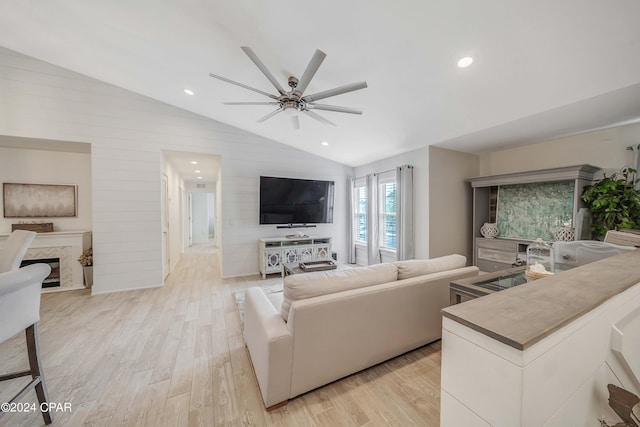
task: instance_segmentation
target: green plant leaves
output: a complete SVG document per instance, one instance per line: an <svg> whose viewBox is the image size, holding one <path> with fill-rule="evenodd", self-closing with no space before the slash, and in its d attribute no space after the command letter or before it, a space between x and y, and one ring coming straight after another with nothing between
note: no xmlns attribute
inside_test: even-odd
<svg viewBox="0 0 640 427"><path fill-rule="evenodd" d="M635 185L640 179L636 179L637 172L634 168L623 168L619 174L615 173L608 177L606 175L599 181L584 188L581 199L593 214L592 230L597 238L602 239L608 230L640 228L640 191L635 189Z"/></svg>

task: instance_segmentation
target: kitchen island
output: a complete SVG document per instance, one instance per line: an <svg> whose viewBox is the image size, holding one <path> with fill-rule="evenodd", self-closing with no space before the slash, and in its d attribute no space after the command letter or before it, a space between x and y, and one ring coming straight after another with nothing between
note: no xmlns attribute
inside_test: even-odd
<svg viewBox="0 0 640 427"><path fill-rule="evenodd" d="M529 283L443 309L441 405L441 423L442 427L460 425L532 425L597 425L598 417L617 422L617 417L608 407L607 384L612 383L640 394L640 335L640 251L636 250L595 262Z"/></svg>

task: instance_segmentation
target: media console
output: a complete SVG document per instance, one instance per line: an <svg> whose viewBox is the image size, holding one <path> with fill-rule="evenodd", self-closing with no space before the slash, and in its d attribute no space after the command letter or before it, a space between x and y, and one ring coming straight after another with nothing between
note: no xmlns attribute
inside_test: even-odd
<svg viewBox="0 0 640 427"><path fill-rule="evenodd" d="M267 274L278 273L284 276L283 264L288 263L324 260L330 260L332 254L331 247L332 241L331 237L306 237L291 238L283 237L265 238L259 239L259 260L260 272L264 280Z"/></svg>

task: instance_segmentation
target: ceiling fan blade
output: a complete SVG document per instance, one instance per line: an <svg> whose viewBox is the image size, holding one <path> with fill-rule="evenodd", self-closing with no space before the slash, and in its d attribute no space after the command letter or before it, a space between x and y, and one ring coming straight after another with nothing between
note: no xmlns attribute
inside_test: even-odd
<svg viewBox="0 0 640 427"><path fill-rule="evenodd" d="M279 113L283 111L282 107L272 112L257 120L257 122L261 123Z"/></svg>
<svg viewBox="0 0 640 427"><path fill-rule="evenodd" d="M318 110L331 111L345 113L356 114L360 115L363 113L362 110L359 110L352 108L322 104L314 104L308 103L306 108Z"/></svg>
<svg viewBox="0 0 640 427"><path fill-rule="evenodd" d="M292 123L294 131L295 130L299 130L300 128L299 119L297 115L291 117L292 119Z"/></svg>
<svg viewBox="0 0 640 427"><path fill-rule="evenodd" d="M279 105L279 103L277 102L223 102L224 105Z"/></svg>
<svg viewBox="0 0 640 427"><path fill-rule="evenodd" d="M210 73L209 74L210 76L218 79L241 87L261 94L271 98L274 99L278 99L278 97L276 96L260 90L243 84L224 77Z"/></svg>
<svg viewBox="0 0 640 427"><path fill-rule="evenodd" d="M254 63L267 78L278 91L283 96L286 92L267 68L252 50L251 48L247 47L240 47L245 53Z"/></svg>
<svg viewBox="0 0 640 427"><path fill-rule="evenodd" d="M345 93L362 89L368 87L366 81L359 82L350 84L321 92L303 97L302 99L307 102L313 102L322 99L338 95Z"/></svg>
<svg viewBox="0 0 640 427"><path fill-rule="evenodd" d="M332 122L312 111L306 110L303 111L303 112L318 121L326 125L333 126L331 127L336 127L336 125Z"/></svg>
<svg viewBox="0 0 640 427"><path fill-rule="evenodd" d="M303 94L309 83L316 73L326 56L325 53L317 49L314 54L312 58L307 66L296 87L292 92L299 97Z"/></svg>

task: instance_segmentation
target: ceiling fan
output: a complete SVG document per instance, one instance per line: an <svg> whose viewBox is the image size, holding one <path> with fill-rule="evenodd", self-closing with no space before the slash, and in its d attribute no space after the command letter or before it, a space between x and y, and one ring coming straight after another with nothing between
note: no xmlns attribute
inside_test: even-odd
<svg viewBox="0 0 640 427"><path fill-rule="evenodd" d="M284 111L301 112L326 125L335 126L335 124L318 114L313 110L321 110L361 115L363 111L352 108L314 103L316 101L345 93L362 89L367 87L367 83L363 81L346 85L309 95L303 96L304 92L326 56L324 52L316 50L300 79L290 75L288 79L289 92L285 90L256 55L250 47L240 47L273 85L278 92L277 96L218 75L210 73L210 76L261 94L274 100L267 102L224 102L225 105L268 105L277 106L276 110L257 120L257 122L262 122ZM299 117L295 114L292 119L294 129L299 129Z"/></svg>

